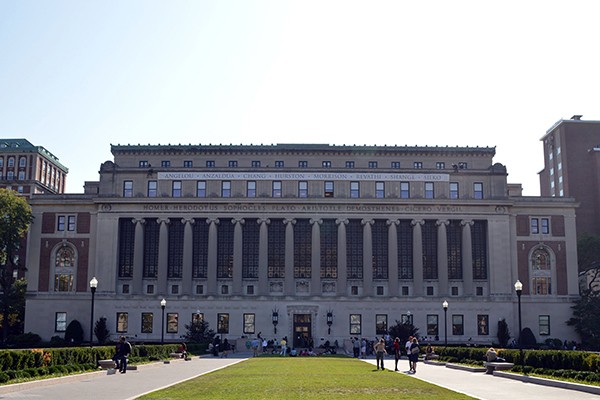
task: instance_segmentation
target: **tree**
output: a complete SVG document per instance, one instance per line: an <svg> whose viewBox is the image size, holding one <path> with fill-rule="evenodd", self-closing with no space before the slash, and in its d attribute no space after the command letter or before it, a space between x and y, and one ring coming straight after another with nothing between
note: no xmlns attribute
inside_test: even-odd
<svg viewBox="0 0 600 400"><path fill-rule="evenodd" d="M81 323L76 320L72 320L67 327L65 333L65 341L69 344L75 344L77 345L83 343L84 332Z"/></svg>
<svg viewBox="0 0 600 400"><path fill-rule="evenodd" d="M16 279L15 272L24 269L19 260L19 253L30 224L33 220L32 210L26 199L12 190L0 189L0 284L3 322L2 325L2 341L5 345L8 336L9 328L9 323L3 323L9 319L11 304L11 297L13 294L13 287Z"/></svg>
<svg viewBox="0 0 600 400"><path fill-rule="evenodd" d="M216 333L211 329L209 329L209 323L203 320L198 318L185 325L185 328L187 331L184 337L189 341L202 344L208 344L212 342Z"/></svg>
<svg viewBox="0 0 600 400"><path fill-rule="evenodd" d="M396 324L389 328L389 334L394 340L397 336L400 340L400 344L404 345L410 336L418 336L418 329L411 323L407 319L407 321L403 323L397 320L396 319Z"/></svg>
<svg viewBox="0 0 600 400"><path fill-rule="evenodd" d="M508 328L508 324L507 324L505 319L504 318L499 321L498 322L498 331L497 336L500 346L500 347L505 348L507 347L509 339L510 339L510 332Z"/></svg>
<svg viewBox="0 0 600 400"><path fill-rule="evenodd" d="M593 268L598 269L600 261L600 236L595 236L584 234L578 240L577 246L579 271L586 271Z"/></svg>
<svg viewBox="0 0 600 400"><path fill-rule="evenodd" d="M97 339L99 344L104 344L109 336L110 333L107 327L106 321L106 317L101 317L96 321L94 329L94 333Z"/></svg>
<svg viewBox="0 0 600 400"><path fill-rule="evenodd" d="M573 316L567 321L567 325L574 326L575 330L580 336L582 344L585 348L592 350L596 350L600 349L600 291L587 289L582 292L579 300L572 306L573 312Z"/></svg>

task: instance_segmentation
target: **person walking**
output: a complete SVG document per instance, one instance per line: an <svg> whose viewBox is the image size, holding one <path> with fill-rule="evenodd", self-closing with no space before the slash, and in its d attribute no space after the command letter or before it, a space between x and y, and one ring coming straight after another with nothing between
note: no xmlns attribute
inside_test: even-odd
<svg viewBox="0 0 600 400"><path fill-rule="evenodd" d="M397 337L396 337L393 343L393 347L395 360L395 367L394 371L398 371L398 362L401 356L400 343L400 339Z"/></svg>
<svg viewBox="0 0 600 400"><path fill-rule="evenodd" d="M409 336L409 337L406 343L405 344L405 348L406 352L409 362L409 371L412 371L413 368L412 363L410 356L410 349L412 345L413 337L414 336Z"/></svg>
<svg viewBox="0 0 600 400"><path fill-rule="evenodd" d="M384 357L387 353L385 349L385 342L383 338L382 338L374 345L374 349L376 356L377 368L378 370L380 365L381 366L381 370L385 370L384 365Z"/></svg>
<svg viewBox="0 0 600 400"><path fill-rule="evenodd" d="M280 354L281 356L285 356L287 352L287 336L284 336L280 342L281 350Z"/></svg>
<svg viewBox="0 0 600 400"><path fill-rule="evenodd" d="M420 347L418 341L416 337L414 337L410 349L409 359L412 365L411 371L416 374L416 368L420 353Z"/></svg>
<svg viewBox="0 0 600 400"><path fill-rule="evenodd" d="M125 336L121 336L116 346L116 353L113 359L116 361L119 372L123 374L126 373L127 367L127 359L132 350L131 345L126 339Z"/></svg>

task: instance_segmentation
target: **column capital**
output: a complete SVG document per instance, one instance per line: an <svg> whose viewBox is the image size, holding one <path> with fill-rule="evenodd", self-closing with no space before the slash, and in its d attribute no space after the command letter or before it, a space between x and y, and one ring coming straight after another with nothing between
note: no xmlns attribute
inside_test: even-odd
<svg viewBox="0 0 600 400"><path fill-rule="evenodd" d="M162 224L163 224L163 223L167 225L170 224L170 219L168 218L163 217L161 218L157 218L157 223Z"/></svg>
<svg viewBox="0 0 600 400"><path fill-rule="evenodd" d="M323 221L322 219L315 219L311 218L309 221L309 222L311 225L316 223L316 224L320 225L324 222Z"/></svg>
<svg viewBox="0 0 600 400"><path fill-rule="evenodd" d="M400 222L398 219L388 219L386 222L386 223L389 227L389 225L394 225L398 226Z"/></svg>
<svg viewBox="0 0 600 400"><path fill-rule="evenodd" d="M423 226L425 222L423 219L414 219L411 221L411 225L413 226L420 225L418 226Z"/></svg>
<svg viewBox="0 0 600 400"><path fill-rule="evenodd" d="M373 220L375 219L362 219L361 222L362 225L368 225L366 224L373 225L375 221Z"/></svg>
<svg viewBox="0 0 600 400"><path fill-rule="evenodd" d="M461 223L460 221L461 226L472 226L474 225L474 221L472 220L461 220Z"/></svg>
<svg viewBox="0 0 600 400"><path fill-rule="evenodd" d="M208 223L209 225L214 223L215 224L219 224L220 222L221 221L217 218L207 218L206 221L207 225Z"/></svg>
<svg viewBox="0 0 600 400"><path fill-rule="evenodd" d="M287 219L283 219L283 223L286 225L290 224L295 225L296 223L296 219L292 218L285 218Z"/></svg>
<svg viewBox="0 0 600 400"><path fill-rule="evenodd" d="M243 225L244 223L245 225L245 219L243 218L233 218L231 221L231 223L235 225L235 224L239 224L238 223Z"/></svg>
<svg viewBox="0 0 600 400"><path fill-rule="evenodd" d="M181 223L185 225L186 224L194 225L196 221L194 218L182 218L181 221Z"/></svg>
<svg viewBox="0 0 600 400"><path fill-rule="evenodd" d="M268 224L266 225L270 224L271 220L268 218L258 218L257 221L258 224Z"/></svg>
<svg viewBox="0 0 600 400"><path fill-rule="evenodd" d="M448 226L449 224L449 220L437 220L436 222L436 226L443 226L441 225Z"/></svg>
<svg viewBox="0 0 600 400"><path fill-rule="evenodd" d="M349 223L349 219L345 218L340 218L335 220L336 225L342 225L340 224L348 225Z"/></svg>
<svg viewBox="0 0 600 400"><path fill-rule="evenodd" d="M132 222L135 224L140 223L138 224L144 225L146 222L147 221L143 218L132 218Z"/></svg>

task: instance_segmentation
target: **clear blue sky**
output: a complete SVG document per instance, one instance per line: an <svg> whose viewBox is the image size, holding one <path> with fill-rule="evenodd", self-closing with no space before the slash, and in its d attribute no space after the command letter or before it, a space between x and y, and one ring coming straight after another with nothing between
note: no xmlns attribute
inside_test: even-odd
<svg viewBox="0 0 600 400"><path fill-rule="evenodd" d="M543 166L541 137L557 120L581 113L584 119L599 120L600 67L598 53L600 1L289 1L69 0L0 0L0 138L25 138L52 151L69 170L67 192L82 193L84 180L97 180L100 164L112 158L109 144L245 143L313 143L387 145L496 146L496 161L507 165L510 183L522 183L526 194L539 195L538 172Z"/></svg>

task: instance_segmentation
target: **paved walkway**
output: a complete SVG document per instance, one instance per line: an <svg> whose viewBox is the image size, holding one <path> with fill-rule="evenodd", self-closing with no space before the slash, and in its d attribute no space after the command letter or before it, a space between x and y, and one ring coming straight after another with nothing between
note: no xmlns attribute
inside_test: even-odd
<svg viewBox="0 0 600 400"><path fill-rule="evenodd" d="M139 366L137 371L129 371L125 374L107 375L106 371L13 385L0 386L0 399L89 400L132 400L144 394L164 388L247 359L252 354L244 353L237 353L228 358L196 357L190 361L176 360L168 364L157 363ZM485 374L480 372L476 373L419 363L416 374L408 374L408 360L401 360L399 364L400 373L483 400L505 400L509 399L540 400L597 400L600 396L582 392L527 383ZM385 366L393 369L394 359L385 359ZM392 370L380 371L373 367L373 374L394 373ZM375 365L375 359L367 359L362 361Z"/></svg>

